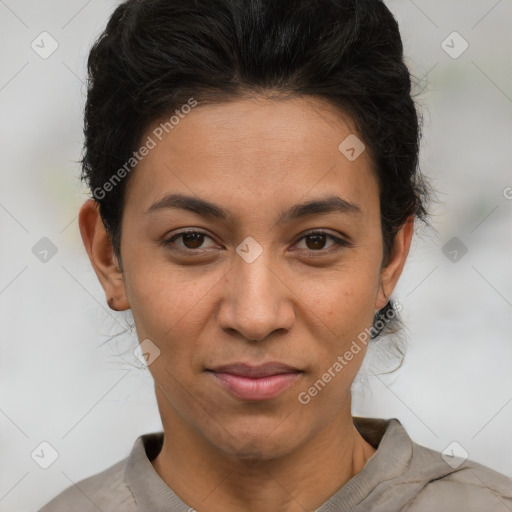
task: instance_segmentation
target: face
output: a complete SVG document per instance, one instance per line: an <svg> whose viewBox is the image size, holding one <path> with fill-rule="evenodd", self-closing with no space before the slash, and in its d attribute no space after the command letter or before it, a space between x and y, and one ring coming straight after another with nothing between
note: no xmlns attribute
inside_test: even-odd
<svg viewBox="0 0 512 512"><path fill-rule="evenodd" d="M384 306L397 281L407 254L410 231L401 231L397 237L399 247L387 267L382 269L383 253L378 185L367 150L354 160L346 157L337 146L354 131L351 121L324 101L315 98L278 100L255 98L195 107L141 160L127 184L121 234L122 280L107 266L96 270L108 295L116 296L119 304L132 310L139 340L149 340L161 352L148 367L154 377L160 410L165 422L175 422L195 432L205 443L229 455L269 457L289 453L317 435L331 420L350 409L350 387L365 354L365 344L339 371L333 369L361 332L371 326L375 310ZM275 376L258 379L236 376L220 366L241 364L256 368L267 363L278 363L287 367L264 367ZM313 384L323 378L325 385L310 393ZM247 372L247 366L238 366L234 373ZM155 123L143 140L160 124Z"/></svg>

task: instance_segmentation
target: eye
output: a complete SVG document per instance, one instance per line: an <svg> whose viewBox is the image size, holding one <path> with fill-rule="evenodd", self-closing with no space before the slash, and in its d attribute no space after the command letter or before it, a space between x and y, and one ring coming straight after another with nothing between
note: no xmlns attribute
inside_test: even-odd
<svg viewBox="0 0 512 512"><path fill-rule="evenodd" d="M308 233L300 239L297 245L304 242L305 247L299 247L299 249L304 249L310 252L332 252L333 248L336 250L340 247L347 247L351 245L349 242L326 232L319 230ZM332 245L326 246L327 241L330 241Z"/></svg>
<svg viewBox="0 0 512 512"><path fill-rule="evenodd" d="M208 239L213 241L209 236L202 232L190 230L192 231L183 231L176 234L162 242L164 246L183 251L191 251L200 252L196 249L204 249L209 247L202 244ZM175 243L178 239L180 243Z"/></svg>
<svg viewBox="0 0 512 512"><path fill-rule="evenodd" d="M329 253L334 251L341 247L346 247L351 246L351 243L332 234L322 231L317 230L306 234L297 242L298 250L305 250L311 253ZM198 231L191 230L177 233L162 241L163 246L183 252L196 253L206 252L204 250L215 246L215 244L209 245L204 245L207 240L214 241L205 233ZM302 242L304 247L299 247ZM332 244L326 246L329 241Z"/></svg>

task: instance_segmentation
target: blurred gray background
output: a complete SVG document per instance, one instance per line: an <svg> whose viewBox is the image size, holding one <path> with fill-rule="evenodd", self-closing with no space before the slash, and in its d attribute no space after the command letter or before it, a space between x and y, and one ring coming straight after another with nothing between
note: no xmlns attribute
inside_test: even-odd
<svg viewBox="0 0 512 512"><path fill-rule="evenodd" d="M135 334L129 331L109 341L110 337L125 330L130 316L110 311L84 251L77 226L77 211L88 194L78 180L85 84L85 63L88 50L118 2L107 0L0 0L0 232L0 337L0 511L34 511L66 487L109 466L127 456L137 435L161 429L149 371L134 369ZM425 119L421 167L439 193L432 220L434 229L419 229L395 297L403 304L408 349L403 368L392 374L374 374L374 365L385 359L386 340L367 359L354 386L354 415L399 418L415 441L445 453L468 457L512 477L512 219L512 0L448 1L394 0L386 2L400 23L408 64L418 81L417 98Z"/></svg>

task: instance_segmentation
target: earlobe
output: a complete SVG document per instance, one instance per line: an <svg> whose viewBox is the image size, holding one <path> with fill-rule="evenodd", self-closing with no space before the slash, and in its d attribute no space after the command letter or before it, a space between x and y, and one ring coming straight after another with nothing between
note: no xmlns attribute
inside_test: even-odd
<svg viewBox="0 0 512 512"><path fill-rule="evenodd" d="M99 212L99 204L91 198L82 205L79 214L79 224L82 240L94 270L105 292L107 298L107 302L110 308L117 311L125 310L130 308L126 295L122 271L114 251L111 239L105 228Z"/></svg>
<svg viewBox="0 0 512 512"><path fill-rule="evenodd" d="M388 301L394 289L403 270L409 251L414 231L414 216L410 216L396 234L388 263L382 270L380 278L379 288L376 301L375 308L382 309Z"/></svg>

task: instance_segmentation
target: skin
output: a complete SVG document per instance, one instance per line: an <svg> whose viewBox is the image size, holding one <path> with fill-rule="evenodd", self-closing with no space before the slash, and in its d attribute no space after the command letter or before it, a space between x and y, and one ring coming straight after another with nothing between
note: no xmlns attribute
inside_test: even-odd
<svg viewBox="0 0 512 512"><path fill-rule="evenodd" d="M132 309L139 340L151 339L161 353L148 367L152 375L165 435L163 448L152 464L159 475L184 502L201 512L259 511L264 510L291 512L316 509L358 472L376 451L358 432L352 422L350 388L365 355L366 345L306 406L298 400L298 394L310 388L372 323L374 311L383 307L394 289L406 260L413 232L412 216L397 234L388 264L384 268L378 185L368 150L351 162L337 149L340 142L355 131L350 119L319 98L298 98L279 100L255 97L195 107L139 164L127 183L121 235L121 263L116 257L94 201L85 202L78 219L84 244L96 273L114 310ZM303 370L292 386L273 399L253 402L237 398L226 391L206 368L241 361L255 365L275 360ZM358 205L361 213L333 212L317 214L280 223L277 217L295 204L334 195ZM169 193L179 193L207 200L229 211L233 219L223 220L176 208L145 211ZM264 251L249 264L235 250L250 235ZM167 246L161 242L191 227L207 235L203 239L179 238ZM319 229L350 242L349 247L337 246L330 238L305 238L309 231Z"/></svg>

